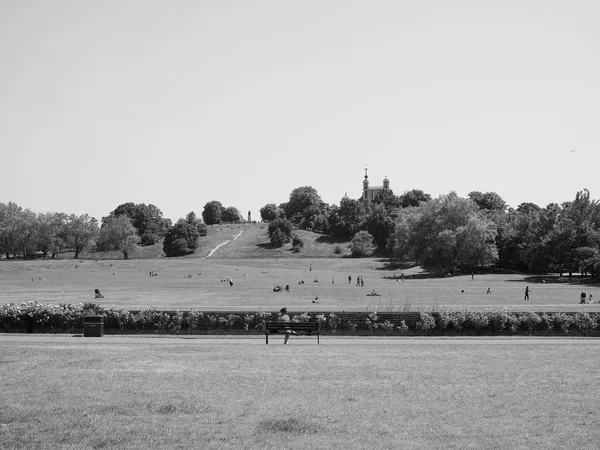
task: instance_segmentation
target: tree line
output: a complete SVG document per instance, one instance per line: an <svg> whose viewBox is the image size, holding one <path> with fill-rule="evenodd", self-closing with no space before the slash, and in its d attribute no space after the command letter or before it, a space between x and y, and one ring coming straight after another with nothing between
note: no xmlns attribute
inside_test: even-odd
<svg viewBox="0 0 600 450"><path fill-rule="evenodd" d="M446 274L458 271L473 271L492 266L498 269L537 273L577 273L596 275L600 273L600 203L592 199L588 190L578 191L573 201L541 207L532 203L523 203L513 210L497 193L473 191L464 199L453 192L434 198L420 190L412 190L396 196L391 190L381 191L373 201L343 197L338 205L327 205L310 185L291 190L289 201L279 205L268 203L260 209L261 220L269 223L268 231L273 247L279 247L291 241L295 251L300 251L304 242L294 234L294 229L309 230L349 241L352 254L356 256L382 255L399 261L414 262L435 273ZM198 248L199 238L207 234L206 225L244 221L238 209L213 200L205 204L200 219L193 211L173 224L155 205L127 203L120 205L99 223L87 214L43 213L37 214L12 202L0 204L0 251L6 258L19 257L26 259L37 257L50 258L67 251L73 251L77 259L82 251L121 250L126 260L138 247L163 242L163 250L167 256L180 256L192 253Z"/></svg>
<svg viewBox="0 0 600 450"><path fill-rule="evenodd" d="M191 212L186 217L173 224L170 219L163 218L162 210L153 205L127 203L120 205L107 216L102 218L101 224L88 214L42 213L37 214L29 209L25 209L10 201L8 204L0 203L0 253L7 259L17 257L25 259L42 258L55 258L59 253L74 252L74 259L78 259L83 251L94 252L116 250L122 252L125 260L139 247L153 245L163 240L163 249L168 256L180 256L194 251L198 245L198 238L206 233L206 225Z"/></svg>
<svg viewBox="0 0 600 450"><path fill-rule="evenodd" d="M373 201L343 197L339 205L330 206L324 203L314 188L306 186L293 189L288 202L279 205L267 204L260 210L262 220L270 222L269 234L274 247L291 241L293 227L314 231L349 240L352 254L356 256L369 256L376 253L402 261L418 263L427 270L440 274L450 274L460 271L473 271L493 266L498 269L538 273L558 272L572 274L576 272L594 275L600 274L600 203L592 199L588 190L577 192L574 200L560 204L552 203L544 207L529 203L521 203L516 209L510 208L496 192L471 192L463 199L454 192L434 198L420 190L413 190L397 196L390 190L380 192Z"/></svg>

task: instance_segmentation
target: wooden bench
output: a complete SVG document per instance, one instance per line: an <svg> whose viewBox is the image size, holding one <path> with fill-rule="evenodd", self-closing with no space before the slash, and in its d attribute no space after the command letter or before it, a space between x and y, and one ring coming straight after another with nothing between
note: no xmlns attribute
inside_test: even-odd
<svg viewBox="0 0 600 450"><path fill-rule="evenodd" d="M266 344L268 344L268 339L269 333L285 333L286 330L293 332L300 332L310 336L312 332L316 332L317 340L318 345L319 343L319 334L318 323L315 321L310 321L308 322L266 322L265 330Z"/></svg>

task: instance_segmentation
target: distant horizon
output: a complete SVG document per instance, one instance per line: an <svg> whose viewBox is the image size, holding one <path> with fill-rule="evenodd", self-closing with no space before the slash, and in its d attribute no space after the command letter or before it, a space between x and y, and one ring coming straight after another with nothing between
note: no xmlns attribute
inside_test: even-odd
<svg viewBox="0 0 600 450"><path fill-rule="evenodd" d="M573 200L577 192L588 188L592 197L600 195L594 162L600 146L600 60L596 57L600 43L600 3L589 0L509 0L491 5L473 0L442 1L334 0L295 2L280 0L176 3L134 0L28 2L9 0L0 3L0 127L0 154L4 169L0 181L0 203L12 201L35 212L87 213L99 220L123 202L154 204L173 222L193 211L199 215L207 201L216 200L258 220L260 208L268 203L285 203L294 187L313 186L327 204L337 204L346 192L350 198L360 198L365 165L370 167L369 178L376 186L387 176L395 195L418 188L435 198L453 191L465 198L470 191L497 192L511 208L530 202L541 206Z"/></svg>

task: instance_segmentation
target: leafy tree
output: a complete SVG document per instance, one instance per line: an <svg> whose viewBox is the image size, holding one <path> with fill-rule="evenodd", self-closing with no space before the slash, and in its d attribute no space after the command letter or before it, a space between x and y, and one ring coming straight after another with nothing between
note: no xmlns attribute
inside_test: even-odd
<svg viewBox="0 0 600 450"><path fill-rule="evenodd" d="M60 252L64 244L61 235L68 219L67 215L63 213L40 213L37 217L36 227L37 229L37 236L36 249L42 253L44 259L48 257L49 253L53 257Z"/></svg>
<svg viewBox="0 0 600 450"><path fill-rule="evenodd" d="M280 216L280 211L275 203L270 203L263 206L260 211L261 220L265 222L270 222Z"/></svg>
<svg viewBox="0 0 600 450"><path fill-rule="evenodd" d="M217 224L221 223L222 219L222 214L224 207L220 202L216 201L210 201L205 204L202 214L202 217L205 224L210 225Z"/></svg>
<svg viewBox="0 0 600 450"><path fill-rule="evenodd" d="M335 237L351 239L357 232L366 229L367 211L366 206L364 202L344 197L340 202L340 207L333 206L329 215L329 226L331 235Z"/></svg>
<svg viewBox="0 0 600 450"><path fill-rule="evenodd" d="M431 196L421 190L414 189L406 192L400 196L399 195L401 205L404 209L411 206L415 207L419 206L423 202L427 202L431 200Z"/></svg>
<svg viewBox="0 0 600 450"><path fill-rule="evenodd" d="M400 196L395 195L391 189L383 190L377 193L372 203L377 204L381 204L385 207L386 211L390 212L395 209L398 209L402 207L402 200Z"/></svg>
<svg viewBox="0 0 600 450"><path fill-rule="evenodd" d="M269 223L268 229L268 233L272 245L277 248L282 246L286 243L290 242L292 238L293 224L289 220L282 218L278 218Z"/></svg>
<svg viewBox="0 0 600 450"><path fill-rule="evenodd" d="M24 259L29 259L34 256L37 237L37 229L36 224L38 215L29 209L25 209L20 212L17 217L16 230L16 243L17 247L22 253Z"/></svg>
<svg viewBox="0 0 600 450"><path fill-rule="evenodd" d="M352 238L350 246L351 254L356 257L365 257L373 255L376 248L373 237L371 234L366 231L360 231Z"/></svg>
<svg viewBox="0 0 600 450"><path fill-rule="evenodd" d="M299 223L299 227L303 229L310 230L317 232L322 232L324 233L328 231L329 225L327 217L323 208L316 205L310 205L303 210L301 219Z"/></svg>
<svg viewBox="0 0 600 450"><path fill-rule="evenodd" d="M102 248L109 250L118 250L122 252L125 260L129 260L129 254L135 251L138 247L140 240L136 229L126 215L118 215L116 216L110 216L104 220L100 232L99 240Z"/></svg>
<svg viewBox="0 0 600 450"><path fill-rule="evenodd" d="M8 204L0 203L0 249L5 255L8 260L11 254L16 254L17 250L17 238L19 217L22 211L22 207L10 201Z"/></svg>
<svg viewBox="0 0 600 450"><path fill-rule="evenodd" d="M445 273L455 271L458 267L470 268L480 265L491 265L497 258L497 250L495 246L496 229L494 224L472 201L458 197L455 192L423 204L409 212L400 214L397 224L398 231L390 240L390 246L403 256L409 256L420 262L425 269Z"/></svg>
<svg viewBox="0 0 600 450"><path fill-rule="evenodd" d="M589 249L597 248L600 240L600 203L591 199L588 190L577 192L575 201L564 203L551 232L545 238L554 250L552 260L553 268L561 273L565 271L571 276L573 272L580 271L585 264L586 260L593 256Z"/></svg>
<svg viewBox="0 0 600 450"><path fill-rule="evenodd" d="M318 216L324 215L324 204L321 198L315 189L309 186L295 188L290 195L289 200L286 204L282 205L284 209L287 219L294 219L301 228L306 229L310 229L314 227Z"/></svg>
<svg viewBox="0 0 600 450"><path fill-rule="evenodd" d="M192 210L186 217L186 222L195 226L196 226L200 236L206 236L207 234L207 229L206 225L202 222L202 219L196 217L196 215Z"/></svg>
<svg viewBox="0 0 600 450"><path fill-rule="evenodd" d="M373 206L367 220L367 229L373 237L378 249L382 250L385 248L390 235L395 231L395 221L390 212L386 209L384 203L372 205Z"/></svg>
<svg viewBox="0 0 600 450"><path fill-rule="evenodd" d="M171 224L171 220L162 218L162 211L152 204L147 205L142 203L138 204L130 202L118 206L115 210L110 213L110 216L116 216L125 215L131 220L132 224L136 229L142 245L152 245L159 241L165 235L166 231ZM102 221L105 222L105 217Z"/></svg>
<svg viewBox="0 0 600 450"><path fill-rule="evenodd" d="M234 207L228 207L224 209L223 209L222 213L221 218L223 222L235 223L240 222L240 213L238 209Z"/></svg>
<svg viewBox="0 0 600 450"><path fill-rule="evenodd" d="M295 252L299 252L304 246L304 240L300 237L297 235L293 235L292 243L292 247Z"/></svg>
<svg viewBox="0 0 600 450"><path fill-rule="evenodd" d="M486 211L505 211L507 207L506 203L497 193L493 192L488 192L484 193L477 191L473 191L468 194L469 198L476 203L479 208Z"/></svg>
<svg viewBox="0 0 600 450"><path fill-rule="evenodd" d="M98 225L96 219L86 214L78 216L72 213L68 218L62 232L61 238L62 238L66 246L72 248L75 253L74 259L78 259L80 252L93 246L99 234Z"/></svg>
<svg viewBox="0 0 600 450"><path fill-rule="evenodd" d="M168 229L163 242L163 250L166 255L170 257L175 256L182 256L194 252L198 246L198 240L200 233L196 224L184 219L180 219L177 223ZM188 214L188 219L191 219L190 214Z"/></svg>

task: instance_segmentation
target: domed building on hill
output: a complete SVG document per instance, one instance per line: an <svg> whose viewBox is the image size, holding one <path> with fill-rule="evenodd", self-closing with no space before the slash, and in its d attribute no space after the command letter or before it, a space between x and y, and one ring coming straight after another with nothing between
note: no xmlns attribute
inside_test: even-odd
<svg viewBox="0 0 600 450"><path fill-rule="evenodd" d="M389 181L386 176L383 181L383 186L369 186L368 173L367 174L368 168L365 168L365 174L363 182L363 192L362 199L371 201L375 199L376 195L380 192L385 191L389 191Z"/></svg>

